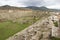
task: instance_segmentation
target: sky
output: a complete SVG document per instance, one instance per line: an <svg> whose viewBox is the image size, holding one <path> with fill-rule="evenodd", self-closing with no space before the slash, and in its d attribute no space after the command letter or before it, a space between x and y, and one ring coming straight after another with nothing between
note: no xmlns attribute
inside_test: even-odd
<svg viewBox="0 0 60 40"><path fill-rule="evenodd" d="M38 6L39 7L44 6L48 8L55 9L60 9L60 0L0 0L0 6L4 5L8 5L13 6L20 7L33 6Z"/></svg>

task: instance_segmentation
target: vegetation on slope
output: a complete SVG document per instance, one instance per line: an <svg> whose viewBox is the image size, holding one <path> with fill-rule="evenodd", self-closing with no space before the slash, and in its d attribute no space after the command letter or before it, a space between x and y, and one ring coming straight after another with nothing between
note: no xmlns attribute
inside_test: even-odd
<svg viewBox="0 0 60 40"><path fill-rule="evenodd" d="M47 17L51 15L48 13L38 11L34 11L31 13L27 13L30 15L23 16L20 18L8 21L9 20L2 22L0 22L0 40L4 40L9 37L20 31L24 29L30 25L34 23L38 20L44 17ZM12 18L12 17L11 16L11 18ZM7 19L7 18L6 17L6 19ZM0 20L1 20L1 19L0 18ZM14 21L14 22L13 23L13 21Z"/></svg>

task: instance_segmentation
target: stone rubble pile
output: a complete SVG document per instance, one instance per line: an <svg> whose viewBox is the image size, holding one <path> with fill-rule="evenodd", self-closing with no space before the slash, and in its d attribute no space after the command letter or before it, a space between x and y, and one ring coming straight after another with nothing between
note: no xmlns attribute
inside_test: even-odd
<svg viewBox="0 0 60 40"><path fill-rule="evenodd" d="M38 21L34 24L30 26L24 30L20 32L19 32L13 36L7 39L8 40L50 40L51 33L52 29L52 26L53 24L51 20L47 20L50 18L46 18L45 20L40 20Z"/></svg>

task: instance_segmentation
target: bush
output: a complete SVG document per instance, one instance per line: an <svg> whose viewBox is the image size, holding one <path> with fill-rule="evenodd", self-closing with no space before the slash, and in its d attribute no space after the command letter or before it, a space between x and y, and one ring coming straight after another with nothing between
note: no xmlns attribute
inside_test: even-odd
<svg viewBox="0 0 60 40"><path fill-rule="evenodd" d="M56 22L58 21L54 22L54 26L58 27L58 22Z"/></svg>

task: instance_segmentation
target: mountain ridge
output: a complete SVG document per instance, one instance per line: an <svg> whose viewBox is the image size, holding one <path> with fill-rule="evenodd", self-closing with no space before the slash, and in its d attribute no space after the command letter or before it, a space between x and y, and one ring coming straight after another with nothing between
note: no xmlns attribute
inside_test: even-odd
<svg viewBox="0 0 60 40"><path fill-rule="evenodd" d="M44 6L39 7L35 6L31 6L23 7L18 7L7 5L3 5L5 6L0 6L0 9L5 10L9 9L13 9L16 10L14 9L25 10L37 10L48 11L60 11L60 10L56 9L50 9Z"/></svg>
<svg viewBox="0 0 60 40"><path fill-rule="evenodd" d="M41 7L31 6L27 6L29 7L25 7L27 8L35 10L44 10L49 9L43 6Z"/></svg>

